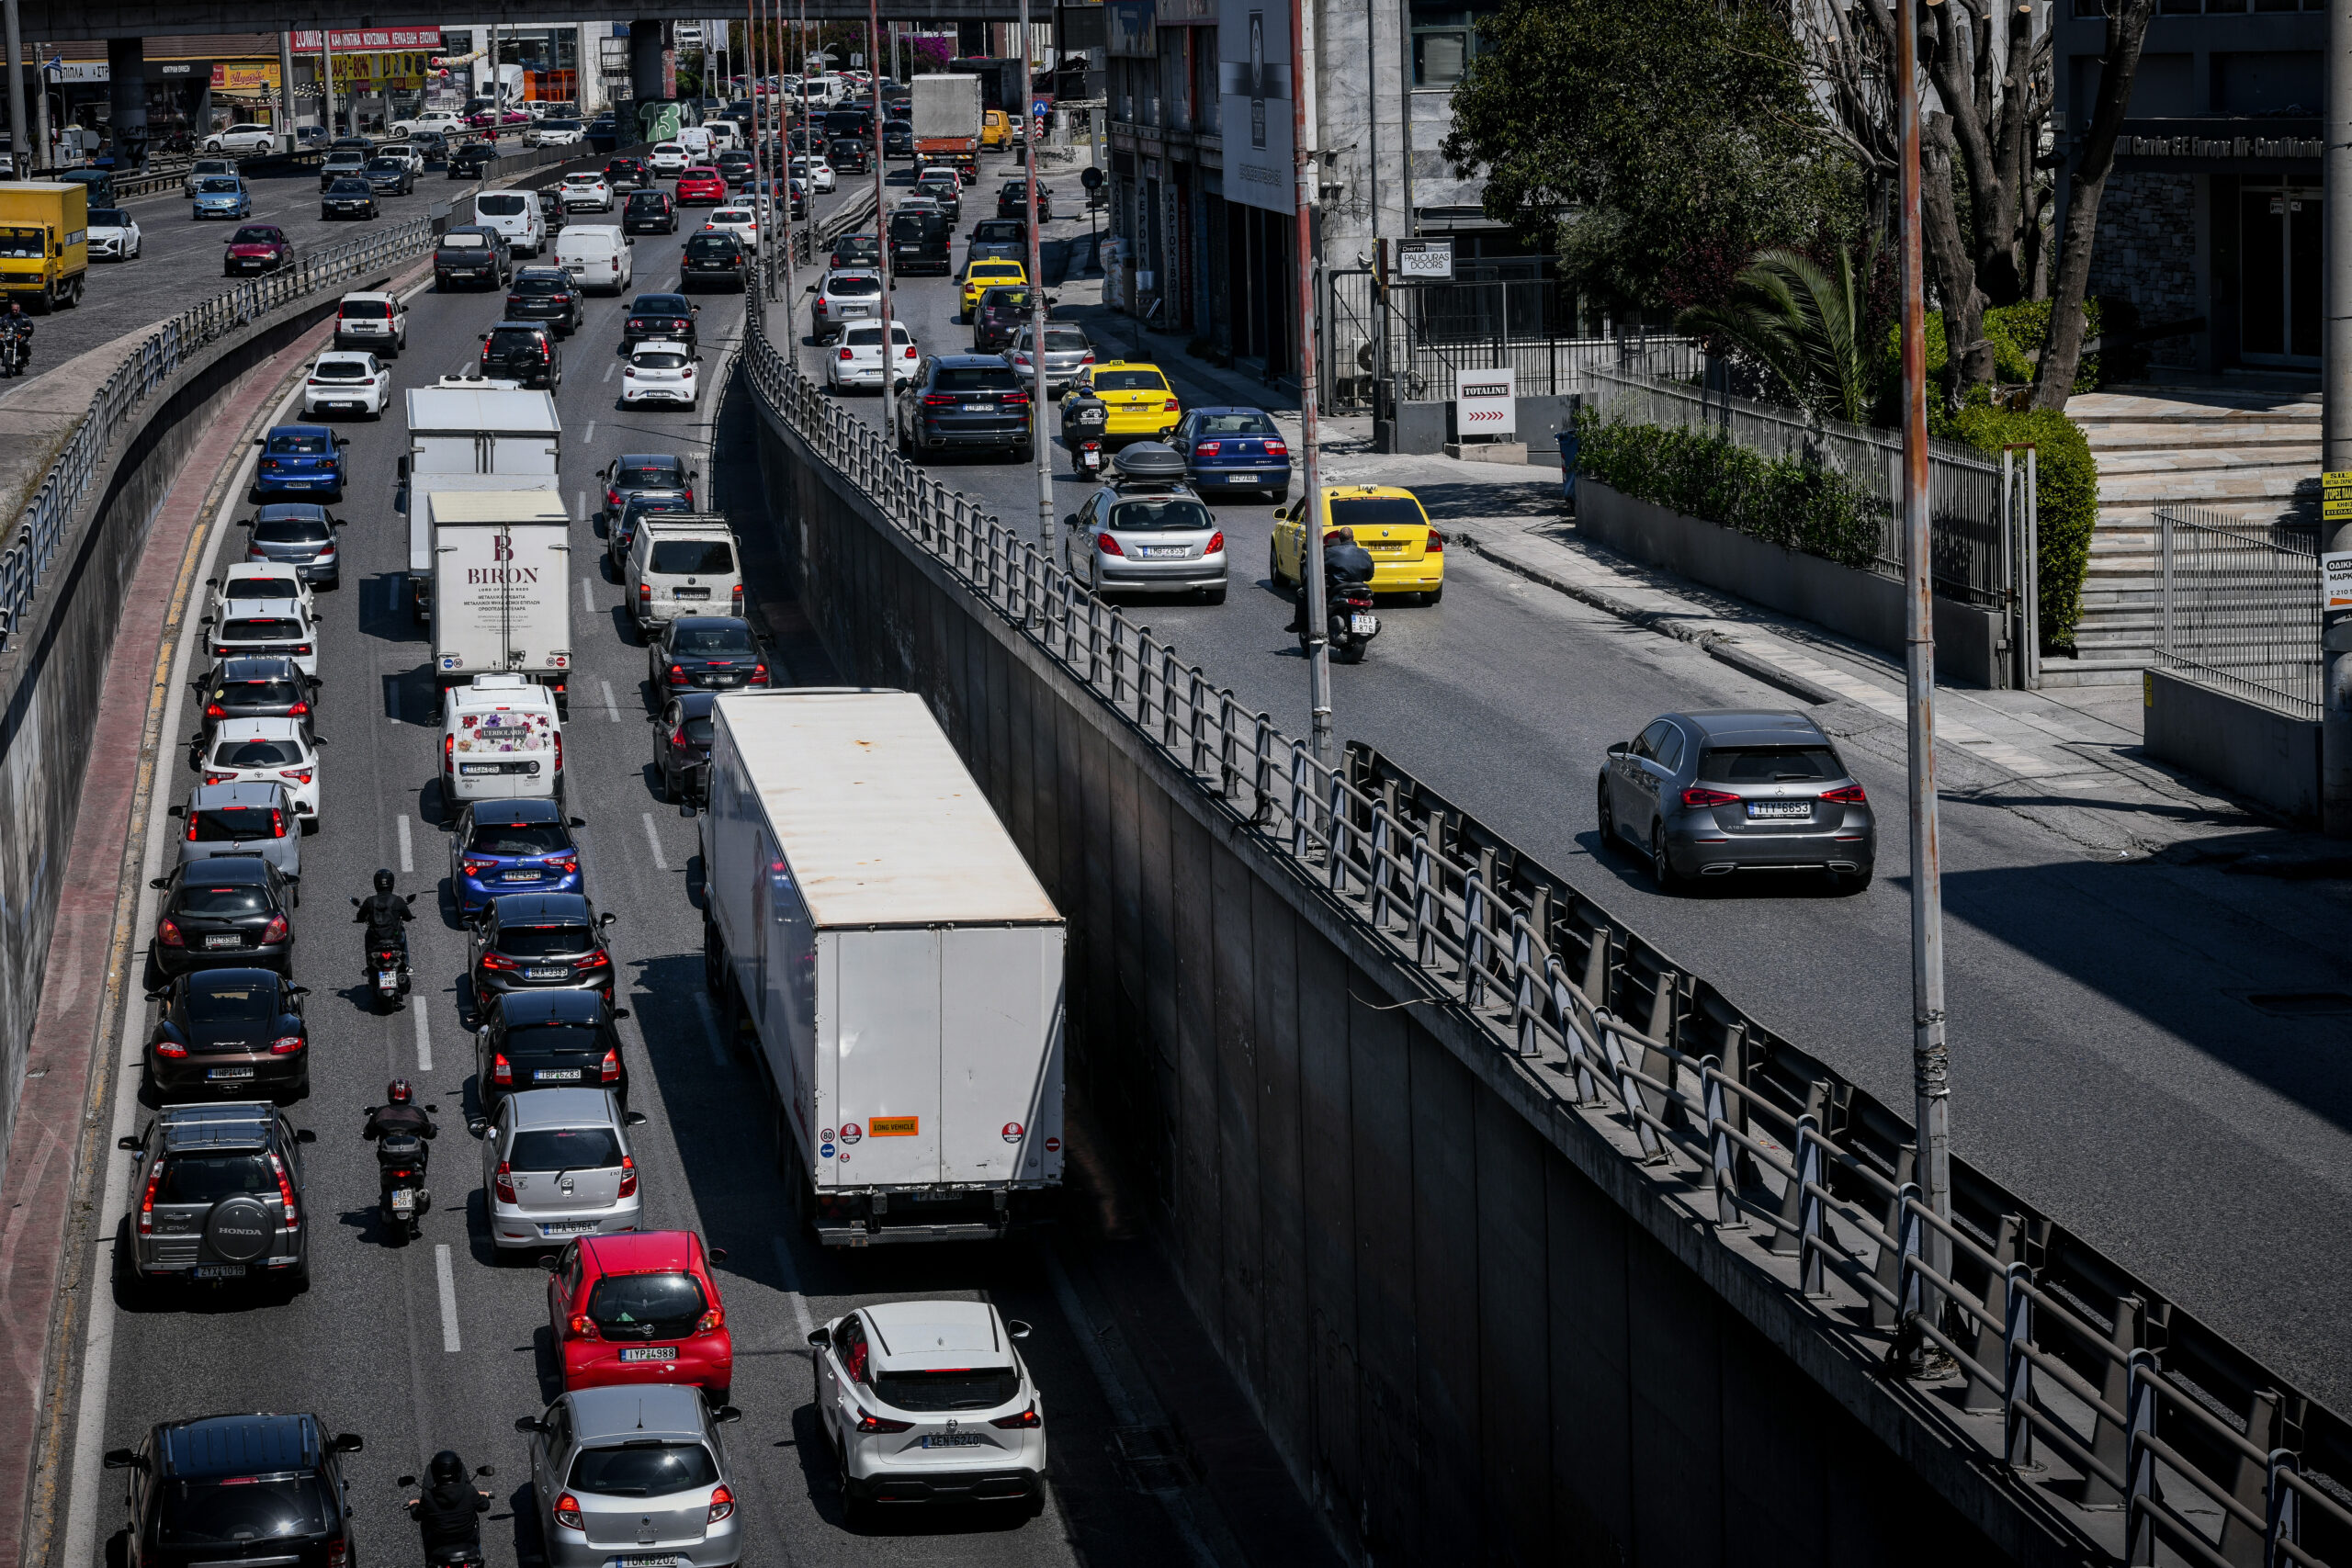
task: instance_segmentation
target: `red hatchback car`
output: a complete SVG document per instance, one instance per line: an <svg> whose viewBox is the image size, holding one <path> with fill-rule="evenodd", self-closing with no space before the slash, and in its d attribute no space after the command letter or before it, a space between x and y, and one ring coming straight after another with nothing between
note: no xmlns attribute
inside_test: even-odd
<svg viewBox="0 0 2352 1568"><path fill-rule="evenodd" d="M275 272L291 265L294 259L294 244L281 228L268 224L245 224L225 243L224 276Z"/></svg>
<svg viewBox="0 0 2352 1568"><path fill-rule="evenodd" d="M692 1232L663 1231L582 1237L567 1247L549 1273L548 1296L551 1327L561 1356L564 1390L639 1382L677 1383L700 1387L713 1407L727 1403L731 1385L733 1352L723 1305L707 1265L726 1258L723 1249L707 1249Z"/></svg>
<svg viewBox="0 0 2352 1568"><path fill-rule="evenodd" d="M727 200L728 191L724 175L715 167L693 166L685 169L678 175L674 186L675 197L679 204L696 204L718 205Z"/></svg>

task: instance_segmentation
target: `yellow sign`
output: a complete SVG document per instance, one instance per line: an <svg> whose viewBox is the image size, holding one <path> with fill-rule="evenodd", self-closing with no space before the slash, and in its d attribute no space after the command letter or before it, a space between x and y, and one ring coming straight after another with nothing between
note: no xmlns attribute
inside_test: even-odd
<svg viewBox="0 0 2352 1568"><path fill-rule="evenodd" d="M872 1135L876 1137L917 1135L919 1129L919 1118L914 1116L899 1117L876 1117L868 1119L867 1127Z"/></svg>
<svg viewBox="0 0 2352 1568"><path fill-rule="evenodd" d="M2323 521L2327 523L2352 522L2352 472L2323 473Z"/></svg>
<svg viewBox="0 0 2352 1568"><path fill-rule="evenodd" d="M338 53L334 57L334 75L338 88L363 92L379 91L388 88L421 89L424 84L430 55L424 51L399 51L391 52Z"/></svg>
<svg viewBox="0 0 2352 1568"><path fill-rule="evenodd" d="M276 92L278 85L278 68L276 62L216 62L212 68L211 88L217 92Z"/></svg>

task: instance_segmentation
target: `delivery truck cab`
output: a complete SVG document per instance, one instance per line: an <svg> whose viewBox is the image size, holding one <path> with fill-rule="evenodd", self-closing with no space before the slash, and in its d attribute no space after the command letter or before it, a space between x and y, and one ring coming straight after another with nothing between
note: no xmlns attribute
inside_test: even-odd
<svg viewBox="0 0 2352 1568"><path fill-rule="evenodd" d="M0 290L38 314L81 301L88 265L86 187L81 184L59 182L0 182Z"/></svg>

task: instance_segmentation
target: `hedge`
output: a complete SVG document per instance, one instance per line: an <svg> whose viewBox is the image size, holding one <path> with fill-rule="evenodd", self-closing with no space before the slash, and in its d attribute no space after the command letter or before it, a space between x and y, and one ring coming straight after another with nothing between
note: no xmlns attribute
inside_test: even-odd
<svg viewBox="0 0 2352 1568"><path fill-rule="evenodd" d="M1696 430L1602 421L1589 408L1578 415L1577 472L1631 497L1722 525L1763 540L1857 568L1869 566L1881 538L1881 502L1834 469L1796 457L1770 458L1718 436Z"/></svg>
<svg viewBox="0 0 2352 1568"><path fill-rule="evenodd" d="M2031 300L1989 310L1984 315L1984 334L1994 354L1996 383L2010 388L2032 382L2037 358L2048 341L2052 302ZM2109 381L2134 379L2145 372L2149 354L2143 345L2128 345L2121 349L2082 355L2071 392L2088 392ZM2131 301L2117 298L2094 297L2086 302L2085 342L2098 339L2108 328L2125 333L2140 325L2140 312ZM1925 318L1926 362L1931 401L1945 375L1948 352L1945 324L1941 311L1928 311ZM1882 372L1889 390L1899 387L1899 328L1890 329Z"/></svg>
<svg viewBox="0 0 2352 1568"><path fill-rule="evenodd" d="M1951 423L1951 434L1997 458L2004 445L2035 443L2040 521L2038 544L2041 636L2046 647L2072 648L2081 614L2082 592L2098 513L2098 475L2096 461L2082 430L2063 412L2044 410L2012 411L1984 405L1964 408Z"/></svg>

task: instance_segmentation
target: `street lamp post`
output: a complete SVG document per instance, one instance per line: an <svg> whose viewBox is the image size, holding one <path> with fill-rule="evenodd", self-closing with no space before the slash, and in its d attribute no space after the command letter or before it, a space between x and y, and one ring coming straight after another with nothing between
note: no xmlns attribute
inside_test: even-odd
<svg viewBox="0 0 2352 1568"><path fill-rule="evenodd" d="M1317 173L1309 138L1307 11L1303 0L1291 0L1291 85L1295 174L1295 254L1298 319L1297 344L1300 373L1304 493L1297 505L1303 543L1300 590L1308 660L1312 748L1317 760L1328 768L1335 762L1319 468L1315 302L1313 205L1317 194Z"/></svg>
<svg viewBox="0 0 2352 1568"><path fill-rule="evenodd" d="M1031 302L1030 353L1032 378L1033 456L1035 463L1040 537L1051 558L1056 531L1051 453L1047 443L1046 331L1047 313L1043 276L1037 178L1037 140L1033 134L1024 140L1027 275ZM1021 103L1011 107L1026 128L1029 121L1031 30L1029 0L1021 0L1017 60L1022 88Z"/></svg>
<svg viewBox="0 0 2352 1568"><path fill-rule="evenodd" d="M7 99L11 178L24 179L31 169L27 142L28 132L24 101L23 60L17 0L5 0L5 40L8 65Z"/></svg>

